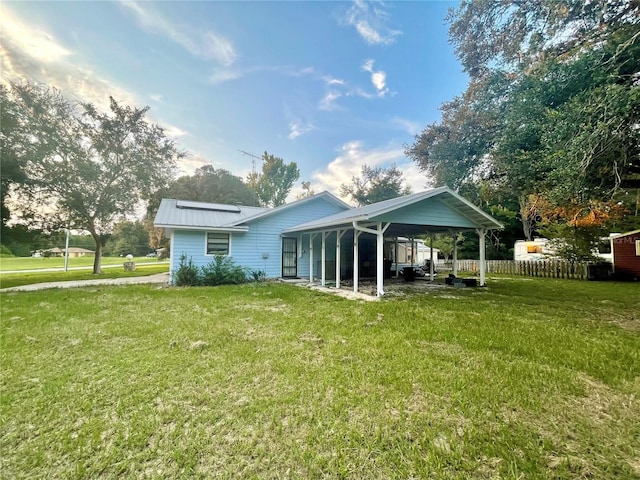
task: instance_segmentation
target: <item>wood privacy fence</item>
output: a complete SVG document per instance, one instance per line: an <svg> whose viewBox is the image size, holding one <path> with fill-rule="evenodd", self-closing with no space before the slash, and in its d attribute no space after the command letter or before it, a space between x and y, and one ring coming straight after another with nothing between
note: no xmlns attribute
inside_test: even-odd
<svg viewBox="0 0 640 480"><path fill-rule="evenodd" d="M522 261L498 260L490 260L486 262L487 266L486 274L494 273L534 277L541 277L585 280L589 278L589 262L571 262L564 260ZM458 260L458 271L465 272L479 273L479 260ZM438 262L436 269L440 271L445 271L452 270L452 261Z"/></svg>

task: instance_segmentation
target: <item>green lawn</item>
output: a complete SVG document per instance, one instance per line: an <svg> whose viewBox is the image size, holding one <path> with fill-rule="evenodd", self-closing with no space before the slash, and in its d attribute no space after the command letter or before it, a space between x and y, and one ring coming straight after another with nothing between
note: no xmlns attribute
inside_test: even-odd
<svg viewBox="0 0 640 480"><path fill-rule="evenodd" d="M38 258L32 257L0 257L0 272L5 271L56 268L64 268L64 257L58 257ZM86 257L69 258L68 268L79 267L83 267L92 268L94 260L93 256L84 256ZM120 257L103 257L100 264L104 266L115 265L122 265L126 260L126 258ZM155 258L139 257L133 257L134 263L153 263L159 261Z"/></svg>
<svg viewBox="0 0 640 480"><path fill-rule="evenodd" d="M0 288L5 288L40 283L66 281L103 279L129 277L146 276L169 271L169 264L165 262L160 262L156 264L146 265L137 265L135 271L124 271L124 267L104 268L102 274L98 275L94 275L90 269L63 271L54 271L7 273L0 273Z"/></svg>
<svg viewBox="0 0 640 480"><path fill-rule="evenodd" d="M3 478L356 478L510 479L583 478L614 479L640 478L640 289L637 284L498 278L482 289L444 289L431 294L390 297L378 302L357 302L289 285L273 283L211 288L162 288L158 286L101 287L2 294L1 355L0 465Z"/></svg>

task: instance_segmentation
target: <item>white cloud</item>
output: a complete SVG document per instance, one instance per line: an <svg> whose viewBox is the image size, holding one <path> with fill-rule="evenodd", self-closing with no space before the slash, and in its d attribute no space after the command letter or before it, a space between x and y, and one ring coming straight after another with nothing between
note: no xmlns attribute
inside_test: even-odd
<svg viewBox="0 0 640 480"><path fill-rule="evenodd" d="M294 122L290 123L289 128L290 126L290 132L288 138L292 140L300 136L312 131L316 129L316 127L310 123L308 123L305 125L301 124L298 120Z"/></svg>
<svg viewBox="0 0 640 480"><path fill-rule="evenodd" d="M341 185L351 183L352 178L360 176L362 167L365 164L371 167L379 167L388 168L395 164L403 173L404 180L415 192L424 190L427 179L422 172L420 172L415 164L405 157L403 147L392 146L367 150L360 141L353 141L343 144L337 156L322 170L317 170L312 173L312 187L317 192L327 190L339 196Z"/></svg>
<svg viewBox="0 0 640 480"><path fill-rule="evenodd" d="M354 27L359 35L367 44L374 45L387 45L393 43L402 32L391 28L387 24L389 16L387 12L382 8L384 4L379 2L382 7L377 7L372 3L367 2L360 0L355 0L349 8L345 11L340 19L341 23Z"/></svg>
<svg viewBox="0 0 640 480"><path fill-rule="evenodd" d="M420 123L398 117L394 117L391 121L392 124L401 129L412 135L415 135L421 132L424 126Z"/></svg>
<svg viewBox="0 0 640 480"><path fill-rule="evenodd" d="M333 90L329 90L325 95L320 101L318 107L320 110L331 111L341 108L336 104L336 100L343 96L340 92Z"/></svg>
<svg viewBox="0 0 640 480"><path fill-rule="evenodd" d="M332 77L324 77L324 80L327 86L339 85L343 85L346 84L344 80Z"/></svg>
<svg viewBox="0 0 640 480"><path fill-rule="evenodd" d="M256 66L240 69L236 68L230 69L217 69L209 76L209 83L217 85L230 81L258 72L269 72L295 78L310 75L314 73L314 67L309 67L297 68L286 65L274 66Z"/></svg>
<svg viewBox="0 0 640 480"><path fill-rule="evenodd" d="M371 73L371 82L376 89L378 97L383 97L390 91L386 86L386 72L379 70L374 70L374 60L368 59L361 67L362 70Z"/></svg>
<svg viewBox="0 0 640 480"><path fill-rule="evenodd" d="M2 82L26 80L33 83L41 83L58 89L69 100L93 104L101 111L110 112L110 96L119 103L134 106L143 106L147 98L159 102L163 99L159 94L139 96L103 77L94 71L90 65L79 64L73 52L58 41L54 36L35 25L24 22L4 6L0 6L2 41L0 45L0 69ZM168 137L175 139L181 137L187 136L188 132L164 121L151 110L147 118L163 127Z"/></svg>
<svg viewBox="0 0 640 480"><path fill-rule="evenodd" d="M139 26L144 30L150 33L155 33L165 36L181 46L193 55L210 60L214 60L226 66L233 64L237 58L237 54L231 41L223 36L211 31L200 31L181 25L173 24L161 14L150 7L150 3L141 4L135 1L121 1L120 4L128 10L134 17Z"/></svg>
<svg viewBox="0 0 640 480"><path fill-rule="evenodd" d="M20 51L27 56L39 62L49 64L61 61L72 55L72 52L60 44L53 36L46 32L23 23L8 10L0 5L0 16L3 20L1 26L3 42L8 41L12 43L14 48Z"/></svg>

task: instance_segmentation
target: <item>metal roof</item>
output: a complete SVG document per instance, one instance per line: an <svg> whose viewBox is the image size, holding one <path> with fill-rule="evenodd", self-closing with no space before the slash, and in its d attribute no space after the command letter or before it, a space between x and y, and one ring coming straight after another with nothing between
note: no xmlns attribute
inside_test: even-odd
<svg viewBox="0 0 640 480"><path fill-rule="evenodd" d="M203 229L233 231L246 231L248 222L257 220L307 202L314 201L321 198L337 205L345 209L350 209L350 206L329 192L324 191L318 194L277 207L273 208L229 205L214 203L199 202L170 199L162 199L161 203L155 218L154 224L158 227L188 229Z"/></svg>
<svg viewBox="0 0 640 480"><path fill-rule="evenodd" d="M436 197L446 205L471 221L477 228L494 229L500 229L504 226L487 214L447 187L438 187L414 194L400 197L360 207L302 224L287 229L282 233L287 233L307 231L318 231L350 225L354 222L375 221L377 217L431 198Z"/></svg>
<svg viewBox="0 0 640 480"><path fill-rule="evenodd" d="M247 229L235 225L246 219L269 210L262 207L240 206L233 206L234 208L225 208L220 204L201 202L186 202L173 199L162 199L154 221L155 226L167 228L184 228L242 230Z"/></svg>

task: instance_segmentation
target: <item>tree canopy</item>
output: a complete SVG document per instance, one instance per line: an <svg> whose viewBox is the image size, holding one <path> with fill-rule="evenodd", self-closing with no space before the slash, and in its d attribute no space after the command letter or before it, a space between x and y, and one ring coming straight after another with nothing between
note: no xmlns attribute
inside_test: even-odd
<svg viewBox="0 0 640 480"><path fill-rule="evenodd" d="M379 167L375 168L363 164L360 177L352 177L351 184L341 184L341 196L348 196L360 206L366 205L394 198L412 193L410 187L405 184L402 173L395 165L388 168Z"/></svg>
<svg viewBox="0 0 640 480"><path fill-rule="evenodd" d="M464 94L442 105L442 120L427 127L405 151L436 183L446 183L455 188L482 191L479 195L518 205L516 211L526 237L531 237L536 228L546 226L548 235L566 235L568 228L592 229L585 234L595 239L603 229L619 226L626 212L636 212L640 172L640 3L618 0L603 2L585 2L581 0L523 2L505 1L465 1L449 14L450 38L465 69L470 74L470 82ZM594 221L576 225L569 213L577 210Z"/></svg>
<svg viewBox="0 0 640 480"><path fill-rule="evenodd" d="M276 207L285 203L287 197L293 186L300 176L300 172L296 163L292 162L285 164L283 159L270 154L265 151L262 156L262 167L261 172L253 172L248 175L247 180L247 184L252 191L256 194L262 206Z"/></svg>
<svg viewBox="0 0 640 480"><path fill-rule="evenodd" d="M18 119L14 134L6 138L6 144L28 180L23 182L14 181L15 193L21 200L19 204L23 220L55 227L65 226L89 231L96 244L94 273L101 273L100 264L104 238L116 221L133 212L142 200L146 200L172 178L175 162L182 154L173 142L166 137L162 128L144 120L149 107L137 108L121 105L114 99L110 98L110 113L102 112L90 103L77 104L66 99L56 90L36 85L22 84L13 86L5 93L10 97Z"/></svg>

